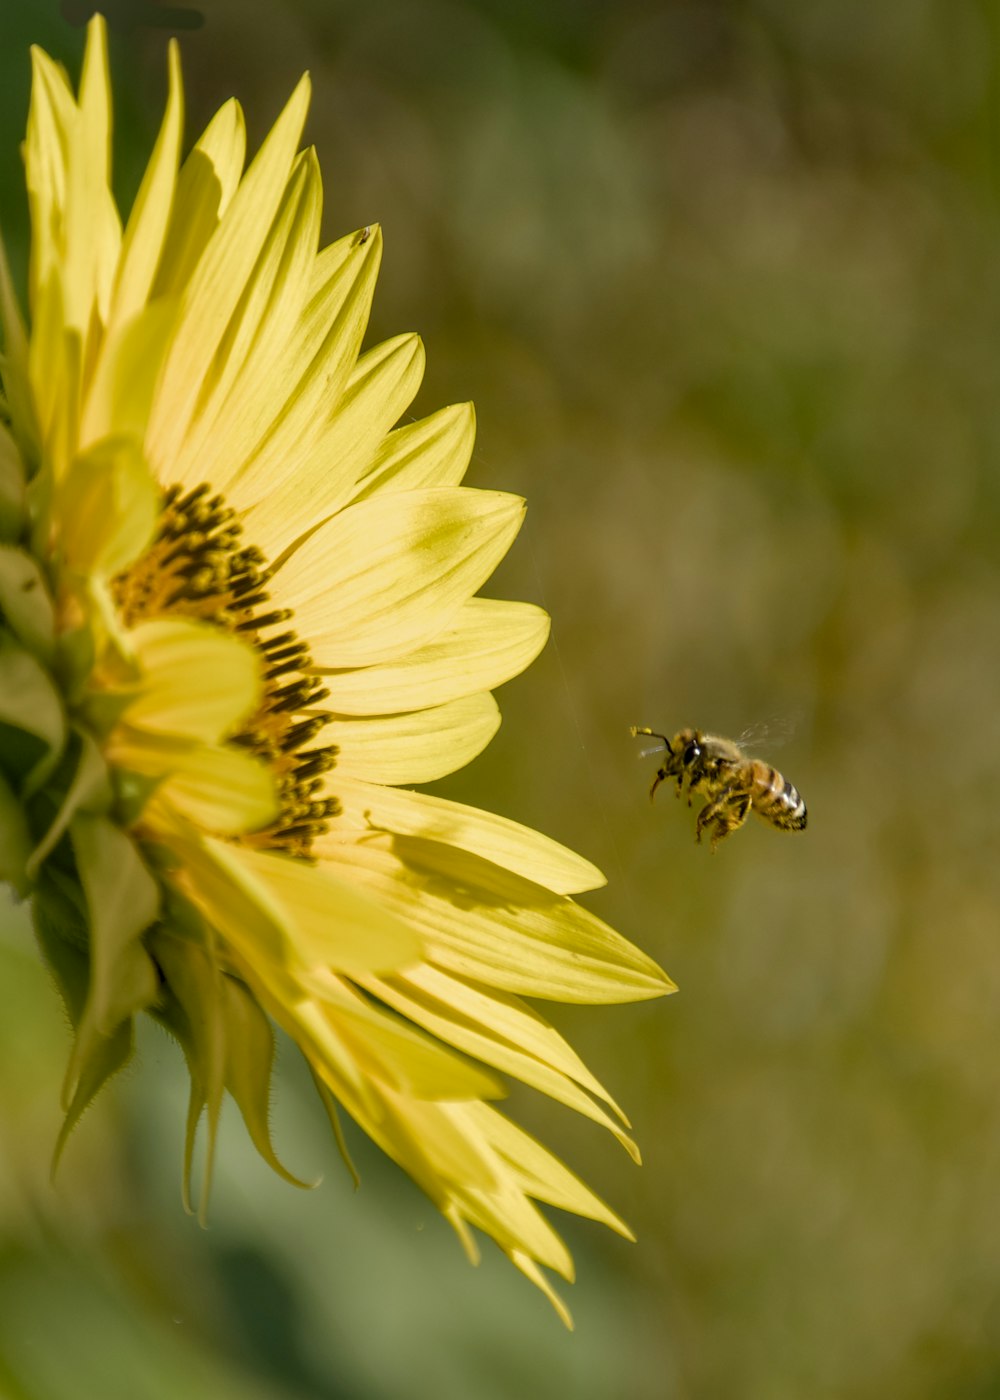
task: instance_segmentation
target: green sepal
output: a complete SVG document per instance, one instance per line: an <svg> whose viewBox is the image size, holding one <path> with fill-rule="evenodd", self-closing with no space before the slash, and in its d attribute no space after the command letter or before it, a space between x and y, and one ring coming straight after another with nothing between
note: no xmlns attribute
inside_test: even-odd
<svg viewBox="0 0 1000 1400"><path fill-rule="evenodd" d="M316 1089L327 1115L339 1154L353 1182L355 1190L360 1189L361 1177L350 1155L340 1118L336 1100L331 1091L316 1072L310 1062L308 1066Z"/></svg>
<svg viewBox="0 0 1000 1400"><path fill-rule="evenodd" d="M29 872L32 839L22 804L4 777L0 772L0 881L8 883L21 898L27 895L31 887Z"/></svg>
<svg viewBox="0 0 1000 1400"><path fill-rule="evenodd" d="M26 488L26 511L29 530L27 545L37 557L47 557L51 546L51 530L53 487L53 470L51 457L40 461L34 475L30 474Z"/></svg>
<svg viewBox="0 0 1000 1400"><path fill-rule="evenodd" d="M119 649L113 638L113 644L104 652L102 688L96 689L90 687L90 676L94 658L92 646L89 656L84 650L77 661L83 666L90 664L90 668L67 680L76 710L87 725L100 738L106 737L121 721L129 707L142 690L143 678L135 657Z"/></svg>
<svg viewBox="0 0 1000 1400"><path fill-rule="evenodd" d="M75 1091L67 1108L54 1148L50 1171L54 1177L68 1139L86 1110L106 1083L131 1061L135 1050L134 1021L130 1018L121 1023L111 1036L98 1038L92 1042L86 1057L81 1059Z"/></svg>
<svg viewBox="0 0 1000 1400"><path fill-rule="evenodd" d="M46 581L36 560L27 551L8 544L0 544L0 614L16 638L47 667L51 666L55 650L55 616ZM2 523L2 469L0 469L0 523Z"/></svg>
<svg viewBox="0 0 1000 1400"><path fill-rule="evenodd" d="M28 379L28 344L26 328L15 294L4 244L0 237L0 328L2 332L4 353L4 386L10 409L12 420L20 434L20 448L27 462L36 463L39 455L37 431L31 391Z"/></svg>
<svg viewBox="0 0 1000 1400"><path fill-rule="evenodd" d="M238 1105L251 1141L267 1165L288 1183L310 1190L319 1182L305 1182L288 1171L279 1160L272 1145L270 1131L270 1089L275 1053L275 1040L271 1023L248 987L239 979L223 975L224 1011L227 1033L227 1062L226 1087Z"/></svg>
<svg viewBox="0 0 1000 1400"><path fill-rule="evenodd" d="M118 725L139 692L138 685L134 688L102 691L93 691L85 695L77 708L84 722L101 738L106 738Z"/></svg>
<svg viewBox="0 0 1000 1400"><path fill-rule="evenodd" d="M207 1117L207 1140L198 1214L204 1224L224 1089L228 1089L239 1108L250 1138L262 1158L276 1173L291 1184L308 1189L311 1184L301 1181L285 1168L274 1151L269 1130L270 1087L275 1053L274 1037L270 1022L244 983L220 969L205 942L192 940L188 932L161 922L150 939L151 949L166 978L166 993L153 1013L179 1042L188 1065L191 1087L185 1145L183 1191L185 1208L193 1212L191 1190L196 1132L203 1110Z"/></svg>
<svg viewBox="0 0 1000 1400"><path fill-rule="evenodd" d="M157 884L144 865L133 842L116 824L104 817L77 812L70 823L69 831L86 905L90 939L90 984L64 1086L64 1102L73 1102L83 1066L94 1053L97 1040L113 1036L122 1022L154 1002L159 991L157 969L142 943L142 936L158 916L160 898Z"/></svg>
<svg viewBox="0 0 1000 1400"><path fill-rule="evenodd" d="M190 1080L190 1090L185 1137L182 1184L183 1205L190 1215L195 1213L191 1192L197 1129L203 1111L207 1110L207 1137L198 1216L204 1224L214 1165L218 1126L224 1091L225 1061L224 1025L221 1010L221 973L204 947L172 931L161 923L149 943L166 982L166 990L154 1014L178 1041L186 1059Z"/></svg>
<svg viewBox="0 0 1000 1400"><path fill-rule="evenodd" d="M80 917L74 901L60 888L58 879L50 882L47 874L32 900L32 912L37 939L44 958L52 973L74 1028L79 1024L86 1001L89 978L89 961L85 949L66 937L67 921L77 923ZM126 1065L134 1052L134 1024L130 1019L122 1022L112 1036L93 1039L89 1052L80 1064L77 1086L68 1106L53 1152L51 1171L54 1175L68 1139L86 1109L109 1079Z"/></svg>
<svg viewBox="0 0 1000 1400"><path fill-rule="evenodd" d="M49 676L33 655L18 644L8 632L0 630L0 765L25 796L37 791L55 769L61 756L66 737L66 722L60 698Z"/></svg>
<svg viewBox="0 0 1000 1400"><path fill-rule="evenodd" d="M12 542L20 538L25 525L26 497L24 467L16 443L6 427L0 424L0 541Z"/></svg>
<svg viewBox="0 0 1000 1400"><path fill-rule="evenodd" d="M54 670L70 704L77 705L85 694L86 684L93 670L96 658L96 648L93 628L89 625L84 625L60 632L57 640Z"/></svg>
<svg viewBox="0 0 1000 1400"><path fill-rule="evenodd" d="M43 835L31 853L26 869L29 878L34 879L42 863L50 854L79 810L106 815L112 799L112 789L107 766L94 741L86 731L73 726L64 758L45 797L62 775L64 793Z"/></svg>
<svg viewBox="0 0 1000 1400"><path fill-rule="evenodd" d="M149 775L136 774L124 769L116 768L113 775L116 809L120 822L127 827L134 826L140 819L147 803L164 781L165 774Z"/></svg>
<svg viewBox="0 0 1000 1400"><path fill-rule="evenodd" d="M78 1001L67 1001L67 1009L74 1027L79 1023L83 1010L89 978L89 952L90 938L86 902L74 869L65 869L54 859L47 862L40 875L33 897L33 905L39 905L46 911L46 927L83 955L85 970Z"/></svg>

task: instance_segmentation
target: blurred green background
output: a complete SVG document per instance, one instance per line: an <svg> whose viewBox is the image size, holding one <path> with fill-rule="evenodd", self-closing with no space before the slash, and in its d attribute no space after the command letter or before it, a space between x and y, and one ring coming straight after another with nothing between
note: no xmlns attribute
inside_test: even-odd
<svg viewBox="0 0 1000 1400"><path fill-rule="evenodd" d="M591 1125L518 1093L519 1112L632 1222L638 1245L566 1219L578 1266L572 1337L492 1247L475 1273L420 1193L353 1135L364 1186L354 1195L289 1046L284 1049L274 1127L294 1170L327 1178L317 1193L295 1193L255 1160L229 1118L207 1233L182 1216L178 1190L185 1088L180 1054L150 1029L139 1066L91 1111L70 1145L55 1191L46 1177L68 1036L17 910L0 937L0 1394L19 1400L90 1396L348 1400L626 1396L646 1400L980 1400L1000 1396L1000 580L1000 13L992 0L839 0L200 0L201 27L183 36L190 137L234 93L258 142L303 68L316 86L309 128L326 177L327 237L380 220L387 250L370 338L418 328L428 343L428 373L414 412L472 397L481 427L470 482L528 496L528 524L487 592L541 602L554 616L553 640L538 664L500 693L506 723L485 756L439 789L527 822L580 849L610 875L588 904L654 954L681 985L667 1003L552 1014L631 1114L646 1162L640 1171ZM638 761L629 723L718 730L794 720L794 738L768 756L799 785L811 808L807 833L783 837L756 822L710 857L668 791L646 802L655 759ZM23 272L26 218L19 162L32 40L78 69L86 4L1 0L0 177L3 228ZM142 0L111 0L121 196L130 198L160 118L167 32Z"/></svg>

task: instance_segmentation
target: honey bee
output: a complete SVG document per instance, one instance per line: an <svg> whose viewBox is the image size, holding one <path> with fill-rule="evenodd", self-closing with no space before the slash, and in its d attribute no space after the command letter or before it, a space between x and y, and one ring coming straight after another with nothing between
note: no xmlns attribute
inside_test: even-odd
<svg viewBox="0 0 1000 1400"><path fill-rule="evenodd" d="M806 804L795 787L772 766L746 754L737 742L687 728L670 738L645 727L631 726L631 737L645 735L661 740L668 756L657 772L650 790L651 801L661 781L676 779L678 798L686 781L689 807L693 793L697 793L707 799L696 818L696 840L700 843L703 830L710 830L712 851L731 832L742 826L751 810L777 828L784 830L802 830L807 824Z"/></svg>

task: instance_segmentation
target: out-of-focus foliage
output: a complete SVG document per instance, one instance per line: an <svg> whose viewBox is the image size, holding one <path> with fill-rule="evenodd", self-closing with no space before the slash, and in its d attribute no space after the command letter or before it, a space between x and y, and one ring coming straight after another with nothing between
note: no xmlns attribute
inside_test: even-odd
<svg viewBox="0 0 1000 1400"><path fill-rule="evenodd" d="M611 883L591 904L659 958L682 986L670 1003L609 1012L589 1046L586 1014L561 1017L632 1116L647 1160L639 1173L567 1113L560 1142L638 1231L635 1248L577 1227L576 1337L565 1337L528 1289L487 1260L475 1275L418 1195L362 1149L363 1186L356 1198L299 1095L291 1053L277 1111L301 1143L293 1168L329 1178L309 1196L272 1183L229 1143L207 1236L182 1218L177 1200L179 1056L154 1038L144 1052L162 1071L162 1105L130 1084L78 1129L53 1196L45 1180L65 1041L23 927L13 922L3 943L0 1375L11 1395L70 1397L74 1367L105 1367L124 1395L479 1396L621 1394L705 1400L984 1400L1000 1386L1000 808L1000 24L992 4L667 0L201 0L206 24L183 40L191 133L233 91L260 136L304 67L317 90L310 127L326 176L328 235L380 219L387 249L372 335L417 327L429 344L425 405L474 397L481 425L474 483L526 493L529 521L494 591L539 600L554 614L554 641L539 664L500 694L506 724L486 755L446 788L555 834L604 865ZM651 810L645 796L654 761L637 762L626 726L741 728L797 715L796 737L771 754L809 800L810 830L786 838L756 823L711 855L693 844L693 817L664 790ZM23 267L25 217L13 153L25 112L29 38L75 61L81 36L52 6L16 5L0 49L2 219ZM164 30L134 28L116 41L120 166L125 191L156 126L164 82Z"/></svg>

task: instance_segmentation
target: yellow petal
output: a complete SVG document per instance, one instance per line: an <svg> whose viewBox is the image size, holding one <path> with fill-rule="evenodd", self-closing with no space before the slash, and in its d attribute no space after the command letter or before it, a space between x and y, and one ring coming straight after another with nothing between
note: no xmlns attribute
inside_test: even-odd
<svg viewBox="0 0 1000 1400"><path fill-rule="evenodd" d="M419 1099L451 1101L500 1098L506 1093L503 1084L494 1076L380 1006L373 1004L322 968L302 980L322 1003L327 987L335 989L338 995L329 1003L328 1016L336 1021L338 1033L350 1050L361 1071L399 1093L410 1094Z"/></svg>
<svg viewBox="0 0 1000 1400"><path fill-rule="evenodd" d="M261 692L258 657L250 646L210 625L190 621L165 619L142 623L127 634L142 672L142 686L123 718L134 728L212 743L228 734L257 707Z"/></svg>
<svg viewBox="0 0 1000 1400"><path fill-rule="evenodd" d="M53 270L34 298L32 331L28 349L28 377L43 455L47 456L57 479L63 474L76 447L81 382L82 342L78 332L67 327L65 322L61 280Z"/></svg>
<svg viewBox="0 0 1000 1400"><path fill-rule="evenodd" d="M106 28L99 14L89 22L80 83L78 117L71 129L65 216L64 290L67 325L78 331L86 344L94 329L94 312L106 323L114 272L120 251L121 229L110 188L110 82L108 70Z"/></svg>
<svg viewBox="0 0 1000 1400"><path fill-rule="evenodd" d="M466 981L426 963L421 964L381 980L422 1005L428 1011L437 1006L442 1017L474 1028L498 1042L505 1042L524 1054L547 1065L601 1099L614 1110L623 1123L629 1125L620 1108L564 1038L529 1004L519 998Z"/></svg>
<svg viewBox="0 0 1000 1400"><path fill-rule="evenodd" d="M118 768L144 776L161 778L156 790L156 801L167 804L203 830L223 835L237 835L264 829L278 814L274 779L268 766L234 746L190 745L143 735L135 731L122 730L112 736L105 749L106 757Z"/></svg>
<svg viewBox="0 0 1000 1400"><path fill-rule="evenodd" d="M556 1032L514 999L494 1000L496 994L489 995L431 967L420 967L387 979L364 977L362 985L387 1005L447 1043L497 1069L516 1078L608 1129L638 1162L638 1148L608 1113L593 1101L571 1075L551 1064L550 1049L559 1058L579 1062ZM546 1055L540 1059L526 1050L515 1034L528 1022L534 1043L543 1043ZM420 986L429 978L436 979L435 995L428 995ZM499 1030L497 1022L503 1025L506 1035ZM583 1075L592 1079L581 1064Z"/></svg>
<svg viewBox="0 0 1000 1400"><path fill-rule="evenodd" d="M215 357L212 372L185 440L171 466L173 479L182 485L196 485L207 479L224 492L237 467L284 404L284 379L303 353L294 336L307 291L319 233L322 199L319 170L314 151L298 158L273 223Z"/></svg>
<svg viewBox="0 0 1000 1400"><path fill-rule="evenodd" d="M330 1085L347 1110L369 1136L413 1178L439 1208L445 1208L452 1183L457 1180L485 1191L497 1189L498 1159L479 1134L468 1133L464 1121L451 1111L460 1105L411 1098L396 1094L386 1086L368 1084L369 1092L363 1099L347 1089ZM323 1066L316 1066L318 1072L323 1075Z"/></svg>
<svg viewBox="0 0 1000 1400"><path fill-rule="evenodd" d="M636 1238L628 1225L543 1145L504 1115L482 1103L470 1103L462 1110L472 1119L481 1125L491 1144L514 1172L522 1189L533 1198L605 1225L629 1240Z"/></svg>
<svg viewBox="0 0 1000 1400"><path fill-rule="evenodd" d="M482 859L442 844L409 838L369 835L352 843L323 841L324 867L343 869L423 933L428 961L456 975L521 995L570 1002L615 1003L656 997L674 990L674 984L650 958L582 906L544 890Z"/></svg>
<svg viewBox="0 0 1000 1400"><path fill-rule="evenodd" d="M224 464L229 498L235 507L247 511L270 498L276 483L298 481L302 462L336 407L352 372L367 324L382 251L381 232L376 228L349 235L322 251L315 260L307 303L293 328L286 355L267 394L267 417L256 438L241 455Z"/></svg>
<svg viewBox="0 0 1000 1400"><path fill-rule="evenodd" d="M409 490L429 486L454 486L460 483L468 466L475 440L475 412L471 402L445 408L421 420L396 429L387 435L372 462L369 471L361 478L354 499L363 499L381 490Z"/></svg>
<svg viewBox="0 0 1000 1400"><path fill-rule="evenodd" d="M31 98L24 152L27 185L32 221L31 260L29 276L31 312L36 317L39 298L62 254L71 133L77 118L76 107L65 71L38 47L32 47L32 75Z"/></svg>
<svg viewBox="0 0 1000 1400"><path fill-rule="evenodd" d="M132 434L140 444L145 434L154 392L165 350L174 327L177 311L176 303L162 299L142 307L133 317L119 322L103 343L88 393L79 435L81 449L114 432Z"/></svg>
<svg viewBox="0 0 1000 1400"><path fill-rule="evenodd" d="M430 707L483 690L491 690L523 671L542 649L549 635L549 617L543 610L531 604L472 598L461 608L447 629L428 643L392 661L347 671L328 672L324 683L330 694L326 703L340 714L387 714Z"/></svg>
<svg viewBox="0 0 1000 1400"><path fill-rule="evenodd" d="M441 841L475 853L558 894L572 894L604 885L605 876L591 863L554 840L497 814L430 795L347 778L339 766L329 777L326 790L340 800L342 811L331 823L335 837L342 832L364 832L376 829ZM316 851L323 852L322 837Z"/></svg>
<svg viewBox="0 0 1000 1400"><path fill-rule="evenodd" d="M217 112L183 164L177 180L168 231L164 240L163 253L152 289L152 296L177 295L183 290L238 186L245 156L246 136L242 111L235 99L230 99Z"/></svg>
<svg viewBox="0 0 1000 1400"><path fill-rule="evenodd" d="M450 1184L449 1194L461 1217L490 1234L505 1252L519 1250L570 1280L574 1277L572 1259L563 1241L529 1198L521 1183L517 1170L495 1146L493 1124L507 1121L494 1109L469 1102L442 1106L442 1110L469 1141L478 1143L482 1152L495 1163L496 1185L486 1190L456 1177Z"/></svg>
<svg viewBox="0 0 1000 1400"><path fill-rule="evenodd" d="M82 576L113 576L128 566L151 540L159 510L159 494L135 438L122 436L103 438L74 460L67 474L58 487L54 515L65 568Z"/></svg>
<svg viewBox="0 0 1000 1400"><path fill-rule="evenodd" d="M120 321L132 318L146 304L160 258L169 221L177 175L183 129L183 92L181 80L179 50L175 40L171 40L168 52L169 86L167 103L159 134L130 214L122 244L113 291L109 327Z"/></svg>
<svg viewBox="0 0 1000 1400"><path fill-rule="evenodd" d="M286 186L309 102L309 82L303 77L262 146L205 249L183 293L183 310L165 364L145 446L152 462L163 480L170 480L170 466L179 451L218 348L264 242Z"/></svg>
<svg viewBox="0 0 1000 1400"><path fill-rule="evenodd" d="M285 930L287 942L286 965L293 970L322 966L346 973L393 970L419 961L421 950L420 938L409 924L336 872L291 858L209 840L203 846L219 871L227 875ZM218 907L213 910L237 948L249 956L245 935L237 931L241 921L237 913ZM214 904L224 905L225 893Z"/></svg>
<svg viewBox="0 0 1000 1400"><path fill-rule="evenodd" d="M574 1326L571 1313L532 1258L519 1250L512 1250L507 1254L511 1261L522 1273L530 1281L543 1293L568 1331L574 1331Z"/></svg>
<svg viewBox="0 0 1000 1400"><path fill-rule="evenodd" d="M338 746L337 773L381 784L429 783L460 768L477 756L489 743L500 724L499 710L490 693L483 692L433 708L397 716L336 721L326 727L324 737Z"/></svg>
<svg viewBox="0 0 1000 1400"><path fill-rule="evenodd" d="M282 601L295 609L298 627L309 637L313 660L318 666L342 668L391 660L439 635L493 571L510 546L523 520L524 504L520 496L456 487L377 495L346 509L309 537L278 571Z"/></svg>
<svg viewBox="0 0 1000 1400"><path fill-rule="evenodd" d="M416 335L403 335L375 347L359 360L326 426L297 461L295 472L286 471L275 490L248 512L249 528L269 558L275 558L349 499L358 478L365 471L380 441L409 405L420 386L425 360L422 343Z"/></svg>

